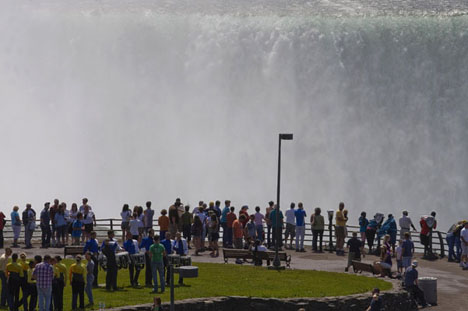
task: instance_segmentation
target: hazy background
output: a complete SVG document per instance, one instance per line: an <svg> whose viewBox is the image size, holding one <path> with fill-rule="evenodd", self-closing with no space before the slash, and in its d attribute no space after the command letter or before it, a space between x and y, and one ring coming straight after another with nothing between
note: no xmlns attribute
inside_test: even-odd
<svg viewBox="0 0 468 311"><path fill-rule="evenodd" d="M85 6L70 2L45 1L41 4L2 2L0 19L0 208L9 212L12 206L31 202L37 210L56 197L70 204L86 196L100 217L117 217L123 203L143 205L149 199L157 210L168 207L177 196L193 206L200 200L231 199L237 208L244 204L264 206L276 197L277 139L280 132L294 132L294 141L283 142L282 207L302 200L308 214L318 205L324 210L335 209L340 201L345 201L354 225L361 211L399 214L406 208L415 219L436 209L444 231L452 223L467 216L468 146L467 138L468 118L468 17L317 17L285 11L233 9L218 3L222 10L200 8L193 11L169 1L150 6L147 1L120 2L115 8L107 1L97 1ZM281 9L282 1L273 4Z"/></svg>

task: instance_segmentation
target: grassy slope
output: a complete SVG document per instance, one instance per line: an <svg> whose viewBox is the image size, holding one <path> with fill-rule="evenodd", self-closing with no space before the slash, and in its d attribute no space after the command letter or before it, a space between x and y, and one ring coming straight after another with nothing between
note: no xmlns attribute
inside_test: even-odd
<svg viewBox="0 0 468 311"><path fill-rule="evenodd" d="M289 297L315 297L344 295L365 292L377 287L383 290L391 288L391 284L382 280L347 274L316 271L292 270L278 271L270 271L263 267L258 267L239 265L223 264L194 263L199 269L199 277L195 279L185 279L186 286L182 287L176 286L175 295L176 299L222 296L230 295L237 296L272 297L284 298ZM165 293L155 295L150 293L151 289L145 288L136 289L129 287L129 277L128 270L119 270L118 286L123 288L116 292L108 292L104 289L94 289L95 308L98 308L98 302L105 302L106 307L112 307L139 304L152 302L154 296L160 296L164 302L169 301L169 287ZM71 288L68 283L65 289L64 304L65 310L71 305ZM105 283L105 271L99 270L99 284ZM140 284L144 284L144 270L142 270L139 279ZM73 261L66 259L64 262L69 266ZM85 304L87 304L87 298L85 294Z"/></svg>

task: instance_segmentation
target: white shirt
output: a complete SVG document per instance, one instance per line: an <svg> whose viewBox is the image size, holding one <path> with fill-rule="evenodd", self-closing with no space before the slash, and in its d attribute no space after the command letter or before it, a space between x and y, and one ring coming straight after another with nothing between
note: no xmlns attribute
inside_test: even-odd
<svg viewBox="0 0 468 311"><path fill-rule="evenodd" d="M411 229L411 225L413 224L411 218L407 216L404 216L399 219L399 224L400 228L407 229Z"/></svg>
<svg viewBox="0 0 468 311"><path fill-rule="evenodd" d="M139 219L132 219L131 221L130 219L129 225L131 234L135 236L135 235L139 235L139 229L142 223Z"/></svg>
<svg viewBox="0 0 468 311"><path fill-rule="evenodd" d="M460 233L460 239L462 236L466 243L467 241L468 243L468 230L465 228L463 228Z"/></svg>
<svg viewBox="0 0 468 311"><path fill-rule="evenodd" d="M286 223L288 223L294 225L295 225L295 209L290 209L285 212L286 218Z"/></svg>
<svg viewBox="0 0 468 311"><path fill-rule="evenodd" d="M93 223L93 217L94 215L92 211L89 211L86 217L85 216L83 213L83 224L89 224Z"/></svg>

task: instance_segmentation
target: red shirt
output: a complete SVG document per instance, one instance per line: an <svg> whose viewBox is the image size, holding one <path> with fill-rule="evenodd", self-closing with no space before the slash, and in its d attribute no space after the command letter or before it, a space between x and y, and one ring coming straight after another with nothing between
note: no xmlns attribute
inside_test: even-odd
<svg viewBox="0 0 468 311"><path fill-rule="evenodd" d="M420 234L424 235L428 235L430 231L430 229L425 220L426 219L421 219L420 221L421 229ZM436 229L437 225L437 223L438 222L434 221L434 225L433 225L432 229Z"/></svg>
<svg viewBox="0 0 468 311"><path fill-rule="evenodd" d="M234 238L242 238L243 236L243 227L242 223L238 220L236 219L233 223L233 232Z"/></svg>
<svg viewBox="0 0 468 311"><path fill-rule="evenodd" d="M228 228L232 228L233 227L233 223L237 218L235 214L236 213L229 212L226 216L226 220L227 226Z"/></svg>
<svg viewBox="0 0 468 311"><path fill-rule="evenodd" d="M245 215L245 217L244 221L242 221L243 226L245 226L249 220L249 216L246 210L241 210L239 213L239 219L241 215Z"/></svg>

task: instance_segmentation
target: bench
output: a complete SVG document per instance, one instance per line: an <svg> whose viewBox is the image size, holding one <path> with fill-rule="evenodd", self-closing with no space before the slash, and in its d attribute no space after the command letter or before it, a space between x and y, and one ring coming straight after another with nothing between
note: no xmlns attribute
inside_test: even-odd
<svg viewBox="0 0 468 311"><path fill-rule="evenodd" d="M367 272L374 274L378 274L378 272L377 272L372 264L365 263L358 261L353 260L352 263L353 271L356 273L360 273L364 271Z"/></svg>
<svg viewBox="0 0 468 311"><path fill-rule="evenodd" d="M229 258L236 259L241 259L245 261L252 260L253 260L253 255L251 251L242 249L227 249L223 248L223 254L224 262L227 263Z"/></svg>
<svg viewBox="0 0 468 311"><path fill-rule="evenodd" d="M267 251L265 252L257 252L255 256L257 256L257 258L262 260L266 260L268 267L274 259L275 257L275 252L271 251ZM285 252L278 252L278 256L280 261L284 261L285 262L287 267L290 268L291 256L292 255L289 255Z"/></svg>
<svg viewBox="0 0 468 311"><path fill-rule="evenodd" d="M83 246L65 246L64 249L64 257L65 259L67 255L75 256L78 255L83 255Z"/></svg>

